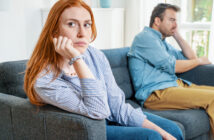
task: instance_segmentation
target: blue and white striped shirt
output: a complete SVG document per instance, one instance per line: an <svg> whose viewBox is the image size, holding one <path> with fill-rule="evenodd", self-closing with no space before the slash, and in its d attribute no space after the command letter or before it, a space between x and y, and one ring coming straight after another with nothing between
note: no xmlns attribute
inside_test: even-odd
<svg viewBox="0 0 214 140"><path fill-rule="evenodd" d="M80 79L76 76L77 77L71 77L66 75L62 72L57 78L57 79L53 81L53 73L49 73L45 75L38 78L34 86L36 92L43 102L49 104L56 106L64 110L74 113L80 114L91 118L98 119L102 119L106 118L110 121L116 122L122 125L131 126L137 126L142 127L143 122L146 117L143 113L141 109L135 109L129 104L125 104L125 96L123 92L116 83L113 75L108 61L103 53L93 47L89 46L85 53L83 55L83 59L90 69L94 75L96 79Z"/></svg>

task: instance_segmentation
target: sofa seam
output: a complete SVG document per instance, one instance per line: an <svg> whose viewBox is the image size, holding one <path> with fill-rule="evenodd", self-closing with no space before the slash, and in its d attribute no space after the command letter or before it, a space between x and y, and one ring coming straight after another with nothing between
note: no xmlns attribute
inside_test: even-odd
<svg viewBox="0 0 214 140"><path fill-rule="evenodd" d="M43 112L43 119L44 131L45 135L44 133L45 140L47 140L47 133L46 120L46 116Z"/></svg>
<svg viewBox="0 0 214 140"><path fill-rule="evenodd" d="M86 129L88 128L88 126L85 120L81 119L84 123L83 124ZM86 138L87 136L87 140L90 140L89 136L88 131L85 132L87 132L86 136L87 134Z"/></svg>
<svg viewBox="0 0 214 140"><path fill-rule="evenodd" d="M12 112L12 107L10 107L10 116L12 129L12 140L14 140L14 127L13 119L12 115L13 117Z"/></svg>

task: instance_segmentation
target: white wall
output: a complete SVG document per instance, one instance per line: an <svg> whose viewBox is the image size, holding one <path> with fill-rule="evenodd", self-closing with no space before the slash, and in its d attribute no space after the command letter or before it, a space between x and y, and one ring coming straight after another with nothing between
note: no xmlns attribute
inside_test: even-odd
<svg viewBox="0 0 214 140"><path fill-rule="evenodd" d="M111 8L125 8L125 6L126 0L110 0L111 2ZM100 8L100 4L99 6L100 2L100 0L92 0L91 1L91 7L96 8ZM90 1L90 0L86 0L86 1ZM133 0L129 0L131 1Z"/></svg>
<svg viewBox="0 0 214 140"><path fill-rule="evenodd" d="M53 5L53 3L57 0L10 0L10 6L8 10L4 11L0 11L0 62L17 60L28 59L30 56L39 36L42 28L41 23L41 14L40 10L45 7ZM112 8L123 8L125 3L124 0L112 0ZM100 7L99 4L99 0L91 0L92 7Z"/></svg>
<svg viewBox="0 0 214 140"><path fill-rule="evenodd" d="M12 0L9 9L6 11L0 11L0 62L7 61L15 60L19 60L28 58L31 53L33 47L34 47L40 33L41 29L41 23L40 8L43 7L43 1L41 0Z"/></svg>
<svg viewBox="0 0 214 140"><path fill-rule="evenodd" d="M153 9L158 3L164 2L164 0L126 0L126 4L125 2L126 8L125 6L126 12L125 29L125 46L131 46L131 44L136 34L138 34L144 27L145 26L149 26L150 17Z"/></svg>
<svg viewBox="0 0 214 140"><path fill-rule="evenodd" d="M9 10L5 11L0 11L0 21L1 19L0 26L0 62L25 59L29 58L36 43L42 28L41 23L41 9L48 6L49 7L53 5L56 0L10 0L11 2ZM153 6L160 2L163 2L163 0L152 0L154 1L146 0L111 0L111 8L125 8L125 33L124 38L125 42L125 46L130 46L135 35L142 30L145 25L148 25L151 12ZM91 7L100 7L99 0L87 0L91 2Z"/></svg>

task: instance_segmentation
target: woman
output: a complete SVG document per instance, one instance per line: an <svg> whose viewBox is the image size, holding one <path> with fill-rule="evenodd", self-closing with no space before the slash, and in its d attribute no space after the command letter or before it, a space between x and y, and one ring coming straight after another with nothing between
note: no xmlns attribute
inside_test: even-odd
<svg viewBox="0 0 214 140"><path fill-rule="evenodd" d="M96 29L93 14L89 6L80 0L60 0L54 5L49 14L46 23L31 57L27 65L24 84L24 88L31 103L39 106L47 104L50 104L70 112L80 114L95 119L106 119L110 122L114 122L129 127L115 126L107 126L107 138L110 139L163 139L168 140L183 139L180 129L173 122L148 113L143 114L141 110L137 110L125 103L125 97L123 92L117 85L115 81L109 64L104 54L100 51L88 45L96 38ZM156 122L159 126L155 124Z"/></svg>

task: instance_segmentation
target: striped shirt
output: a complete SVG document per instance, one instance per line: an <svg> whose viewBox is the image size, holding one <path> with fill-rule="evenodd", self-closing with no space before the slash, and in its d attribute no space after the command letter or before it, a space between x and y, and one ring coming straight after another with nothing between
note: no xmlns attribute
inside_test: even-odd
<svg viewBox="0 0 214 140"><path fill-rule="evenodd" d="M72 76L72 77L65 75L63 71L61 73L56 79L57 80L52 81L54 76L51 72L43 76L40 76L36 81L34 88L38 95L44 103L50 104L62 109L70 112L79 114L95 119L102 119L107 118L109 121L116 122L122 125L129 126L137 126L142 127L143 122L146 117L143 113L141 109L135 109L129 104L125 103L125 97L124 93L118 86L116 82L112 73L111 68L107 59L103 53L93 47L89 46L83 55L83 59L95 77L95 79L79 79L76 75L76 77Z"/></svg>

